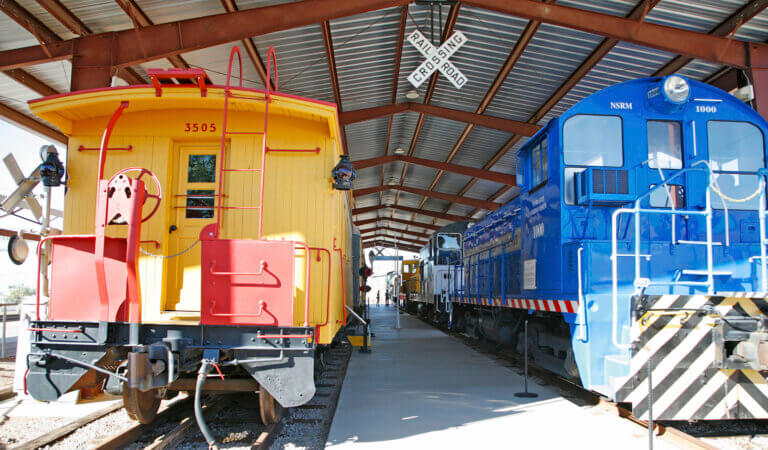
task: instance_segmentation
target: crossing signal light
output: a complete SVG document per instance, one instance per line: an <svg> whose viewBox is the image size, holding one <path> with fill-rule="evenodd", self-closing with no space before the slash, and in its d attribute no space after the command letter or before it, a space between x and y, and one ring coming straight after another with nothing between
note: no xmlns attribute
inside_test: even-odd
<svg viewBox="0 0 768 450"><path fill-rule="evenodd" d="M372 269L366 266L362 266L359 270L359 275L363 277L369 277L373 274Z"/></svg>

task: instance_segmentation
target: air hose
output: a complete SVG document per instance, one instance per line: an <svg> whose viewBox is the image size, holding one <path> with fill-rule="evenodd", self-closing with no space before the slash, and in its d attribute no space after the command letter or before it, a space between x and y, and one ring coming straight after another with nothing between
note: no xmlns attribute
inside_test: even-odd
<svg viewBox="0 0 768 450"><path fill-rule="evenodd" d="M198 426L209 446L209 449L217 449L215 438L207 425L203 416L203 412L201 404L201 400L202 388L205 381L213 366L209 361L203 360L197 376L194 401L194 413Z"/></svg>

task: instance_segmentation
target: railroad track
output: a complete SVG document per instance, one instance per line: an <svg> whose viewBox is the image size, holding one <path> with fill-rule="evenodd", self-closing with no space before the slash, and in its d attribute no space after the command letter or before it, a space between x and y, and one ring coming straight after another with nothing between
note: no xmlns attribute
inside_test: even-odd
<svg viewBox="0 0 768 450"><path fill-rule="evenodd" d="M529 377L541 385L547 385L556 389L559 394L582 406L596 406L627 420L648 430L648 422L639 419L632 415L631 411L612 401L602 395L586 389L573 381L549 371L529 360L528 367ZM450 330L433 322L426 320L417 314L411 314L415 317L447 334L460 340L473 349L490 356L504 365L517 370L521 375L524 368L524 359L513 348L493 343L480 341L464 334ZM706 442L673 426L658 423L654 421L654 432L657 438L663 439L679 448L703 450L717 450L717 447Z"/></svg>
<svg viewBox="0 0 768 450"><path fill-rule="evenodd" d="M316 377L317 394L305 405L284 411L281 418L277 423L267 426L261 424L257 394L242 393L209 395L203 398L203 414L220 447L262 449L270 448L278 437L299 447L320 448L324 446L338 401L352 347L346 341L325 351L324 364ZM176 448L208 448L194 417L192 396L185 397L183 393L179 398L163 403L156 419L150 424L145 425L132 421L114 433L88 440L85 444L77 444L72 447L102 450L122 449L127 447L157 450ZM29 449L57 445L70 447L68 439L88 426L92 426L112 415L123 415L119 402L76 421L70 422L36 439L12 448Z"/></svg>

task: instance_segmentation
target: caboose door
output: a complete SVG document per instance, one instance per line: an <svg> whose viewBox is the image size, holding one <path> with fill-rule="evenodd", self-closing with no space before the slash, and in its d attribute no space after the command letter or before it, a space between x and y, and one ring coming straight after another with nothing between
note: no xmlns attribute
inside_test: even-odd
<svg viewBox="0 0 768 450"><path fill-rule="evenodd" d="M195 244L203 227L216 221L216 212L215 208L218 184L218 164L219 146L207 145L182 144L177 146L178 164L178 172L176 177L175 190L170 197L174 200L174 210L171 214L168 254L177 256L168 259L165 304L165 311L180 311L199 312L201 301L201 251L199 243Z"/></svg>

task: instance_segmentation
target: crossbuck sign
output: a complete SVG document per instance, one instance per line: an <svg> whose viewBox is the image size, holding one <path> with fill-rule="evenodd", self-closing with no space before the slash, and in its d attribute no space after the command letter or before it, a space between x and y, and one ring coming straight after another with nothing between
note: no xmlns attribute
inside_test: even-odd
<svg viewBox="0 0 768 450"><path fill-rule="evenodd" d="M439 70L457 89L461 89L468 80L459 70L455 65L448 60L466 41L465 35L459 31L455 31L453 35L437 49L419 30L414 30L408 37L408 41L419 50L419 52L427 58L416 70L409 75L408 79L413 86L417 88L435 72L435 70Z"/></svg>

